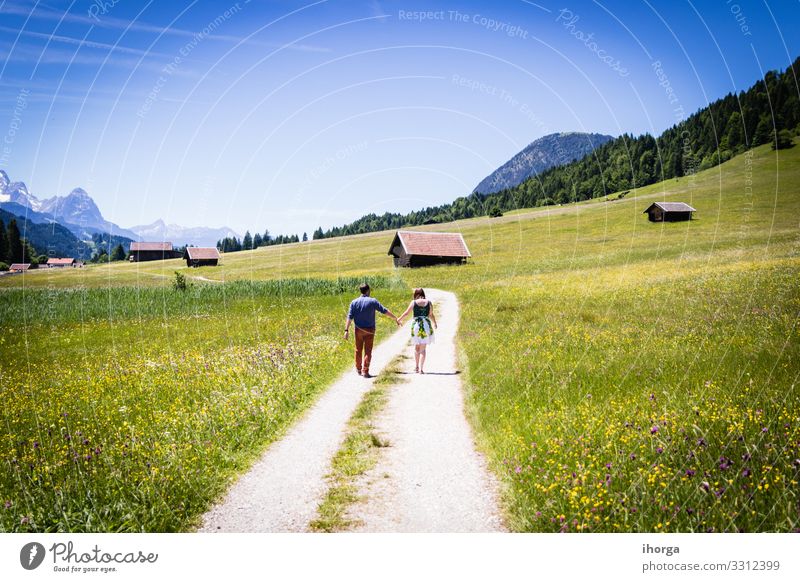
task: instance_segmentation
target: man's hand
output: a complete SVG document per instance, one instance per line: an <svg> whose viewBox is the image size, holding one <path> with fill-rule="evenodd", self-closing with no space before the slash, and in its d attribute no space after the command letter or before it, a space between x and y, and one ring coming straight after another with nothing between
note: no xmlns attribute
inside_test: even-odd
<svg viewBox="0 0 800 582"><path fill-rule="evenodd" d="M402 326L402 322L400 318L395 318L395 321L398 326Z"/></svg>
<svg viewBox="0 0 800 582"><path fill-rule="evenodd" d="M349 329L346 329L344 333L344 339L347 341L349 338Z"/></svg>

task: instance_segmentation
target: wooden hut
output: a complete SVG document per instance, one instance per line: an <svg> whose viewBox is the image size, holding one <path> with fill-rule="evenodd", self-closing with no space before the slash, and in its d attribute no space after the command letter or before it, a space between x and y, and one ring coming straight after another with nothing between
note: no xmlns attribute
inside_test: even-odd
<svg viewBox="0 0 800 582"><path fill-rule="evenodd" d="M59 268L70 267L83 266L78 264L74 258L58 258L52 257L48 259L47 264L47 268Z"/></svg>
<svg viewBox="0 0 800 582"><path fill-rule="evenodd" d="M394 267L417 267L441 264L463 264L471 255L463 238L460 233L443 233L408 231L397 231L390 247L388 254L394 257Z"/></svg>
<svg viewBox="0 0 800 582"><path fill-rule="evenodd" d="M217 266L220 256L218 249L211 247L186 247L183 257L189 267L210 266Z"/></svg>
<svg viewBox="0 0 800 582"><path fill-rule="evenodd" d="M130 246L130 261L135 262L170 259L178 257L173 249L172 242L132 242Z"/></svg>
<svg viewBox="0 0 800 582"><path fill-rule="evenodd" d="M648 217L651 222L667 222L686 221L692 219L692 213L697 210L685 203L681 202L657 202L650 205L644 212L648 214Z"/></svg>
<svg viewBox="0 0 800 582"><path fill-rule="evenodd" d="M9 268L9 272L18 272L16 273L28 271L31 265L30 263L12 263Z"/></svg>

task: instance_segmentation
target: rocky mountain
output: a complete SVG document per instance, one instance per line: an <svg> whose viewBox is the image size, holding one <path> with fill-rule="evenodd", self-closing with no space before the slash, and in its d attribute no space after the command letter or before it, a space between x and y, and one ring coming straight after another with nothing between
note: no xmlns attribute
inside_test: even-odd
<svg viewBox="0 0 800 582"><path fill-rule="evenodd" d="M104 233L134 239L136 234L104 219L99 209L89 194L81 188L74 189L67 196L55 196L41 200L29 192L24 182L11 182L6 172L0 169L0 208L19 216L24 216L35 223L42 223L46 221L54 221L65 226L81 240L91 240L93 234Z"/></svg>
<svg viewBox="0 0 800 582"><path fill-rule="evenodd" d="M40 201L30 194L26 186L23 182L11 182L5 171L0 170L0 204L14 203L32 209L30 210L39 211L41 205Z"/></svg>
<svg viewBox="0 0 800 582"><path fill-rule="evenodd" d="M170 241L176 246L190 245L199 246L215 246L217 241L227 237L241 237L235 231L226 227L215 228L201 227L186 227L175 224L167 224L160 219L148 225L138 225L130 228L137 236L137 240L148 241Z"/></svg>
<svg viewBox="0 0 800 582"><path fill-rule="evenodd" d="M583 157L597 147L612 139L612 136L594 133L568 132L570 133L554 133L537 139L480 182L472 192L486 194L499 191L516 186L532 176L552 167L566 164Z"/></svg>

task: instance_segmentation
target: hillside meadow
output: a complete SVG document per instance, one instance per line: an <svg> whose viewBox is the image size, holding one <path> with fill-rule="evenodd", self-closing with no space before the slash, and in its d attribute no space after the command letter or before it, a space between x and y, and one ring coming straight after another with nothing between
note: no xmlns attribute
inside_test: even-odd
<svg viewBox="0 0 800 582"><path fill-rule="evenodd" d="M187 528L236 471L240 470L346 366L350 349L337 341L349 285L366 276L377 278L376 294L394 310L410 299L410 286L437 287L456 292L463 308L459 339L469 415L478 443L503 482L503 502L509 526L516 531L790 531L799 528L800 435L799 352L800 276L800 146L776 153L763 146L704 172L579 204L513 211L497 219L472 219L423 229L462 232L474 257L466 266L395 271L386 253L393 234L386 232L225 254L221 266L187 269L181 261L108 265L1 278L3 387L5 435L0 455L9 476L0 487L6 506L1 525L8 530L31 529L170 531ZM298 282L293 293L241 291L264 281L347 278L344 287L307 294ZM697 209L695 221L649 224L643 209L656 200L685 201ZM224 283L193 280L197 301L186 306L169 286L175 271ZM254 352L301 350L290 369L258 360Z"/></svg>

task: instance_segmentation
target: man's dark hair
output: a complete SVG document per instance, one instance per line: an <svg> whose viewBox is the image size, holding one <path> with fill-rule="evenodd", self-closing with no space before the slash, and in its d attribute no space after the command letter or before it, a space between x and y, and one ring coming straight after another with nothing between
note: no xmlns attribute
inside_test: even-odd
<svg viewBox="0 0 800 582"><path fill-rule="evenodd" d="M359 287L359 289L362 295L367 293L370 289L370 286L366 283L362 283Z"/></svg>

